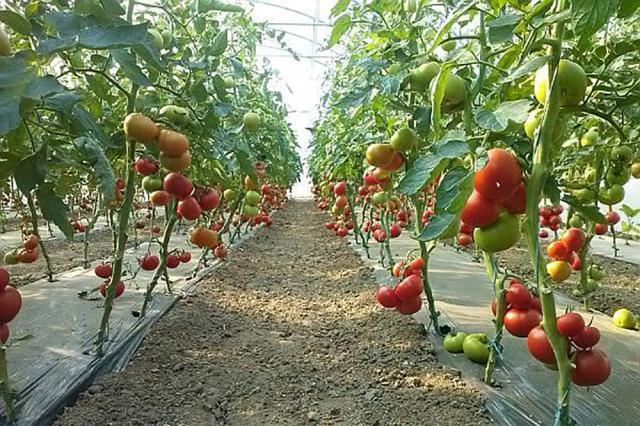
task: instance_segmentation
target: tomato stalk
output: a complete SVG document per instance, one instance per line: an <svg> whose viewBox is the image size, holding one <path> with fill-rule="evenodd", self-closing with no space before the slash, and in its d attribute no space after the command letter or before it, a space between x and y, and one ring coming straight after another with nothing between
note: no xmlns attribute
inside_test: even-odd
<svg viewBox="0 0 640 426"><path fill-rule="evenodd" d="M35 203L31 194L27 194L27 201L31 217L32 227L32 233L38 237L38 244L40 248L42 255L45 260L47 269L47 278L49 282L54 282L53 273L53 268L52 263L45 245L43 240L39 231L38 222L37 212L36 208Z"/></svg>
<svg viewBox="0 0 640 426"><path fill-rule="evenodd" d="M100 215L102 203L102 199L99 195L94 207L93 214L86 227L85 226L83 245L83 268L90 268L90 263L88 254L89 242L89 235L91 231L95 226Z"/></svg>
<svg viewBox="0 0 640 426"><path fill-rule="evenodd" d="M498 270L494 254L488 253L483 251L486 270L487 275L491 278L495 296L497 301L496 306L496 315L494 319L495 330L495 334L493 338L493 344L491 345L489 358L485 367L484 380L485 384L491 384L495 363L500 354L499 350L504 326L504 316L506 312L506 305L504 289L504 284L507 278L506 274L501 277Z"/></svg>
<svg viewBox="0 0 640 426"><path fill-rule="evenodd" d="M176 212L177 204L176 200L172 200L169 206L167 206L167 219L159 251L160 263L147 287L144 298L143 304L140 313L140 318L143 318L146 314L148 304L152 298L152 294L161 277L164 277L166 281L167 289L170 293L170 284L168 276L166 261L167 256L169 253L169 244L173 231L174 226L178 219Z"/></svg>
<svg viewBox="0 0 640 426"><path fill-rule="evenodd" d="M6 347L3 343L0 347L0 380L2 384L1 388L5 405L6 414L8 418L12 421L16 419L16 412L14 402L14 394L12 389L10 385L8 369L7 368L6 351Z"/></svg>
<svg viewBox="0 0 640 426"><path fill-rule="evenodd" d="M531 175L527 183L526 194L526 211L525 234L534 267L535 280L538 287L543 317L542 325L555 355L558 369L557 394L557 407L556 424L566 425L570 424L569 407L569 396L573 366L568 356L568 344L566 339L558 333L556 322L556 310L554 296L550 278L546 271L545 260L539 242L539 206L544 188L549 172L547 168L551 161L550 154L556 122L560 112L560 91L558 85L557 73L561 55L561 44L564 28L563 21L555 25L555 34L557 41L551 44L550 51L552 58L548 63L549 72L548 79L551 83L548 92L541 127L536 139ZM564 0L559 0L557 12L563 11L566 6Z"/></svg>
<svg viewBox="0 0 640 426"><path fill-rule="evenodd" d="M429 313L435 332L440 335L441 333L438 322L439 313L435 307L435 302L432 289L428 277L428 271L430 256L431 252L435 249L436 245L435 241L430 242L428 247L425 241L419 241L420 254L424 262L424 265L422 269L422 277L424 289L424 292L427 298ZM424 205L418 194L412 197L415 215L415 230L417 235L421 234L424 228L421 218Z"/></svg>

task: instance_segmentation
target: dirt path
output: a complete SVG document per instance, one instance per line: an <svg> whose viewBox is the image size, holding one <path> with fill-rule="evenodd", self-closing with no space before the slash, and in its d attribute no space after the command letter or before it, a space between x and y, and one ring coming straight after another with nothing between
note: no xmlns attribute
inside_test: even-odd
<svg viewBox="0 0 640 426"><path fill-rule="evenodd" d="M329 424L367 425L488 424L482 394L459 378L457 372L437 364L431 345L413 319L380 308L375 304L373 278L344 240L333 237L322 226L324 215L314 209L312 203L296 201L278 214L273 228L261 231L231 256L231 260L201 286L197 296L183 300L153 328L125 372L107 376L80 396L75 406L68 408L58 421L61 425L112 424L212 425Z"/></svg>

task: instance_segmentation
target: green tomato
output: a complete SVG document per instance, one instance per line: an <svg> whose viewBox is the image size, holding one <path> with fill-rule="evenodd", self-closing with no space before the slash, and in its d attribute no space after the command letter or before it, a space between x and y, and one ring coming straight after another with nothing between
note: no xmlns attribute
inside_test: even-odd
<svg viewBox="0 0 640 426"><path fill-rule="evenodd" d="M527 119L524 124L524 130L526 135L532 140L534 139L536 130L539 126L543 116L544 110L542 109L537 109L532 111L531 111ZM566 120L561 116L557 118L553 135L554 142L562 141L566 128Z"/></svg>
<svg viewBox="0 0 640 426"><path fill-rule="evenodd" d="M620 185L616 184L607 189L601 189L599 192L599 196L598 198L601 203L608 205L612 205L620 203L624 199L625 193L625 189Z"/></svg>
<svg viewBox="0 0 640 426"><path fill-rule="evenodd" d="M603 279L605 275L604 270L598 265L592 264L589 269L589 278L594 280L599 281Z"/></svg>
<svg viewBox="0 0 640 426"><path fill-rule="evenodd" d="M610 160L615 161L622 163L624 165L630 165L633 160L633 152L629 147L625 146L619 146L614 148L611 152Z"/></svg>
<svg viewBox="0 0 640 426"><path fill-rule="evenodd" d="M558 81L560 92L560 106L577 106L585 96L588 83L588 79L584 70L580 65L565 59L561 59L559 64L558 75ZM546 64L536 72L534 82L534 93L537 100L544 105L546 102L548 83L548 65Z"/></svg>
<svg viewBox="0 0 640 426"><path fill-rule="evenodd" d="M595 201L596 195L594 191L587 188L582 188L584 189L573 190L571 194L583 204L589 204Z"/></svg>
<svg viewBox="0 0 640 426"><path fill-rule="evenodd" d="M475 333L477 334L470 334L463 340L463 351L466 357L472 361L477 363L484 364L488 361L490 353L489 350L489 340L485 334Z"/></svg>
<svg viewBox="0 0 640 426"><path fill-rule="evenodd" d="M588 132L583 135L580 141L581 146L584 147L588 147L596 145L599 140L599 134L597 130L598 129L590 129Z"/></svg>
<svg viewBox="0 0 640 426"><path fill-rule="evenodd" d="M463 343L468 334L461 332L450 332L444 339L444 347L448 352L453 353L463 353Z"/></svg>
<svg viewBox="0 0 640 426"><path fill-rule="evenodd" d="M594 167L590 166L585 167L584 176L583 174L584 178L587 182L595 183L595 182L597 175L597 171Z"/></svg>
<svg viewBox="0 0 640 426"><path fill-rule="evenodd" d="M258 215L260 212L259 208L256 206L249 205L245 205L243 208L243 213L250 217L254 217Z"/></svg>
<svg viewBox="0 0 640 426"><path fill-rule="evenodd" d="M227 76L223 78L225 84L225 88L230 89L234 88L236 85L235 79L234 78L230 76Z"/></svg>
<svg viewBox="0 0 640 426"><path fill-rule="evenodd" d="M161 32L161 33L163 40L163 46L164 48L168 48L173 40L173 35L171 31L167 29L166 29Z"/></svg>
<svg viewBox="0 0 640 426"><path fill-rule="evenodd" d="M18 263L18 259L15 253L11 252L4 254L4 263L7 265L14 265Z"/></svg>
<svg viewBox="0 0 640 426"><path fill-rule="evenodd" d="M478 248L489 253L494 253L506 250L514 246L520 238L520 221L518 217L504 211L494 223L483 228L476 228L474 231L474 240Z"/></svg>
<svg viewBox="0 0 640 426"><path fill-rule="evenodd" d="M578 289L574 289L572 292L572 294L575 298L579 299L583 297L582 291Z"/></svg>
<svg viewBox="0 0 640 426"><path fill-rule="evenodd" d="M456 47L456 45L457 45L455 40L449 40L445 42L440 44L440 46L444 51L449 52L453 51Z"/></svg>
<svg viewBox="0 0 640 426"><path fill-rule="evenodd" d="M587 288L590 293L596 291L599 287L600 283L596 280L590 278L588 279L587 280Z"/></svg>
<svg viewBox="0 0 640 426"><path fill-rule="evenodd" d="M235 190L231 189L228 189L224 191L223 195L224 199L228 202L232 202L232 201L236 200L237 196L237 192Z"/></svg>
<svg viewBox="0 0 640 426"><path fill-rule="evenodd" d="M255 206L259 205L261 198L260 194L256 191L250 190L245 195L245 201L248 205Z"/></svg>
<svg viewBox="0 0 640 426"><path fill-rule="evenodd" d="M400 129L393 134L390 140L390 144L392 148L398 151L405 153L410 150L418 144L418 138L416 134L412 129L406 127Z"/></svg>
<svg viewBox="0 0 640 426"><path fill-rule="evenodd" d="M464 79L454 74L449 74L445 82L445 88L442 103L443 110L446 112L452 112L462 106L466 99L467 93L466 83Z"/></svg>
<svg viewBox="0 0 640 426"><path fill-rule="evenodd" d="M637 324L637 318L632 312L625 308L623 308L616 311L613 316L613 321L614 325L621 328L630 329L635 329Z"/></svg>
<svg viewBox="0 0 640 426"><path fill-rule="evenodd" d="M397 73L401 70L402 66L398 63L392 63L387 69L388 74L393 75Z"/></svg>
<svg viewBox="0 0 640 426"><path fill-rule="evenodd" d="M633 177L637 179L640 178L640 162L636 162L631 165L631 173Z"/></svg>
<svg viewBox="0 0 640 426"><path fill-rule="evenodd" d="M2 25L0 25L0 56L7 56L11 55L12 49L11 44L9 38Z"/></svg>
<svg viewBox="0 0 640 426"><path fill-rule="evenodd" d="M149 28L148 33L152 38L152 44L157 50L161 50L162 49L164 45L164 41L161 33L158 31L154 29L150 29Z"/></svg>
<svg viewBox="0 0 640 426"><path fill-rule="evenodd" d="M175 105L168 105L161 108L159 112L170 121L175 124L182 125L188 123L189 119L189 111L185 108L180 107Z"/></svg>
<svg viewBox="0 0 640 426"><path fill-rule="evenodd" d="M582 218L579 215L575 214L574 214L569 221L569 225L572 227L577 228L582 228L583 225L584 227L584 222Z"/></svg>
<svg viewBox="0 0 640 426"><path fill-rule="evenodd" d="M388 202L389 201L389 197L388 193L383 191L379 191L379 192L374 193L371 200L374 205L379 206L384 204Z"/></svg>
<svg viewBox="0 0 640 426"><path fill-rule="evenodd" d="M608 185L623 185L625 184L630 180L631 172L629 167L623 167L621 168L610 168L607 172L605 179Z"/></svg>
<svg viewBox="0 0 640 426"><path fill-rule="evenodd" d="M414 90L422 92L426 90L430 83L437 75L440 71L440 65L435 62L430 62L421 65L411 71L409 76L409 80L411 85Z"/></svg>
<svg viewBox="0 0 640 426"><path fill-rule="evenodd" d="M161 190L163 185L162 180L160 177L156 176L147 176L142 179L142 185L144 190L149 193L159 190Z"/></svg>
<svg viewBox="0 0 640 426"><path fill-rule="evenodd" d="M244 128L251 132L253 132L257 130L260 125L261 121L261 119L259 115L253 112L248 112L244 115L243 120L243 122Z"/></svg>

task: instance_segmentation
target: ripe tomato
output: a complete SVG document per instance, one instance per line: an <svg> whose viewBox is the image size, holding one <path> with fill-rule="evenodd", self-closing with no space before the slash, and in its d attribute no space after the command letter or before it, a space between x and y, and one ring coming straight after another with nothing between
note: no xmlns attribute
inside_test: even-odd
<svg viewBox="0 0 640 426"><path fill-rule="evenodd" d="M402 261L399 261L393 266L392 271L392 275L399 278L402 274L402 272L404 264Z"/></svg>
<svg viewBox="0 0 640 426"><path fill-rule="evenodd" d="M508 210L512 214L519 215L525 213L526 209L526 189L523 182L516 189L508 198L504 200L502 204L504 208Z"/></svg>
<svg viewBox="0 0 640 426"><path fill-rule="evenodd" d="M542 313L541 303L539 298L537 296L533 296L532 299L530 307L530 309L534 309Z"/></svg>
<svg viewBox="0 0 640 426"><path fill-rule="evenodd" d="M23 247L27 250L35 250L37 247L39 242L39 238L35 235L31 234L23 243Z"/></svg>
<svg viewBox="0 0 640 426"><path fill-rule="evenodd" d="M527 347L532 356L537 359L537 360L546 364L556 364L556 359L553 350L544 330L539 326L532 329L527 336Z"/></svg>
<svg viewBox="0 0 640 426"><path fill-rule="evenodd" d="M599 331L596 327L590 326L586 326L577 334L572 336L571 340L574 344L580 348L585 349L591 348L597 344L600 340L601 335Z"/></svg>
<svg viewBox="0 0 640 426"><path fill-rule="evenodd" d="M340 181L342 182L338 182L334 187L334 193L336 196L340 196L345 195L347 187L347 183L344 181Z"/></svg>
<svg viewBox="0 0 640 426"><path fill-rule="evenodd" d="M400 236L402 231L399 225L395 224L391 224L389 228L390 232L390 237L392 238L396 238Z"/></svg>
<svg viewBox="0 0 640 426"><path fill-rule="evenodd" d="M207 190L198 197L198 202L202 210L207 211L214 210L219 204L219 198L218 193L214 190Z"/></svg>
<svg viewBox="0 0 640 426"><path fill-rule="evenodd" d="M546 266L547 271L553 281L557 282L561 282L566 280L570 276L571 272L571 268L568 262L562 260L559 260L548 263Z"/></svg>
<svg viewBox="0 0 640 426"><path fill-rule="evenodd" d="M0 290L0 324L7 323L14 319L21 309L22 299L18 290L11 286L8 285Z"/></svg>
<svg viewBox="0 0 640 426"><path fill-rule="evenodd" d="M158 190L160 191L155 191L150 194L150 202L156 206L163 206L169 203L170 197L169 193L163 190Z"/></svg>
<svg viewBox="0 0 640 426"><path fill-rule="evenodd" d="M476 172L474 179L474 188L488 199L495 201L501 201L510 197L521 183L521 169L516 158L509 152L503 149L495 148L488 151L489 160L483 169Z"/></svg>
<svg viewBox="0 0 640 426"><path fill-rule="evenodd" d="M149 176L157 173L159 169L156 163L151 160L151 159L142 157L136 160L134 164L134 168L139 175L144 176Z"/></svg>
<svg viewBox="0 0 640 426"><path fill-rule="evenodd" d="M0 290L4 289L9 283L10 281L10 276L8 272L5 267L0 267Z"/></svg>
<svg viewBox="0 0 640 426"><path fill-rule="evenodd" d="M576 367L573 373L572 380L576 385L583 386L595 386L604 383L609 377L611 373L611 365L608 357L605 352L596 349L590 350L579 350L576 355L575 360Z"/></svg>
<svg viewBox="0 0 640 426"><path fill-rule="evenodd" d="M606 234L608 230L608 226L604 224L596 223L594 229L594 233L597 235L604 235Z"/></svg>
<svg viewBox="0 0 640 426"><path fill-rule="evenodd" d="M384 167L383 170L389 172L393 172L399 170L404 164L404 159L402 155L398 152L397 151L393 153L392 157L391 162ZM382 180L379 178L378 176L378 180Z"/></svg>
<svg viewBox="0 0 640 426"><path fill-rule="evenodd" d="M425 262L423 258L422 257L418 257L412 261L408 263L407 268L409 269L418 270L422 270L425 264Z"/></svg>
<svg viewBox="0 0 640 426"><path fill-rule="evenodd" d="M605 213L605 217L606 221L609 225L613 225L617 224L620 220L620 216L617 212L613 211L612 211Z"/></svg>
<svg viewBox="0 0 640 426"><path fill-rule="evenodd" d="M420 296L424 289L423 284L421 277L414 275L410 275L398 284L394 290L397 297L403 302L408 301L416 297Z"/></svg>
<svg viewBox="0 0 640 426"><path fill-rule="evenodd" d="M459 232L463 234L465 234L472 235L473 231L473 227L467 223L461 222L460 225Z"/></svg>
<svg viewBox="0 0 640 426"><path fill-rule="evenodd" d="M160 153L160 163L164 169L173 172L180 172L186 169L191 166L192 156L190 152L186 151L184 154L178 157L173 157L168 155L163 152Z"/></svg>
<svg viewBox="0 0 640 426"><path fill-rule="evenodd" d="M119 297L123 294L125 290L125 286L123 282L124 281L119 281L116 285L114 296L114 298L118 298ZM109 284L109 281L104 281L100 286L99 290L102 296L106 297L107 292L107 288Z"/></svg>
<svg viewBox="0 0 640 426"><path fill-rule="evenodd" d="M349 232L350 231L346 228L340 228L336 231L336 235L339 237L343 237L342 238L347 236ZM384 231L381 232L384 234Z"/></svg>
<svg viewBox="0 0 640 426"><path fill-rule="evenodd" d="M385 231L381 229L377 229L377 230L373 232L373 236L376 241L379 242L384 242L387 238L386 232Z"/></svg>
<svg viewBox="0 0 640 426"><path fill-rule="evenodd" d="M160 151L168 156L176 158L184 155L187 151L189 147L188 141L185 135L171 130L163 130L159 132L158 141Z"/></svg>
<svg viewBox="0 0 640 426"><path fill-rule="evenodd" d="M191 231L190 236L190 242L200 248L205 248L215 249L219 244L219 237L218 233L212 230L202 227L196 227Z"/></svg>
<svg viewBox="0 0 640 426"><path fill-rule="evenodd" d="M182 251L179 256L181 263L189 263L192 257L191 253L186 251Z"/></svg>
<svg viewBox="0 0 640 426"><path fill-rule="evenodd" d="M539 210L539 215L543 218L549 219L554 215L551 207L547 206L543 207L542 206Z"/></svg>
<svg viewBox="0 0 640 426"><path fill-rule="evenodd" d="M193 191L193 186L190 180L186 177L178 173L172 172L165 177L163 181L163 189L169 194L179 199L183 199L189 196Z"/></svg>
<svg viewBox="0 0 640 426"><path fill-rule="evenodd" d="M511 334L518 337L527 337L530 331L539 325L542 319L542 315L535 309L523 309L511 308L505 313L504 320L504 325Z"/></svg>
<svg viewBox="0 0 640 426"><path fill-rule="evenodd" d="M457 238L457 244L460 246L465 247L471 245L473 242L473 238L468 234L460 233Z"/></svg>
<svg viewBox="0 0 640 426"><path fill-rule="evenodd" d="M384 307L389 308L393 308L398 306L402 303L395 293L393 289L387 286L383 286L378 288L377 295L377 299L380 304Z"/></svg>
<svg viewBox="0 0 640 426"><path fill-rule="evenodd" d="M523 309L529 309L531 305L533 297L528 289L522 284L518 282L513 281L511 285L506 289L505 298L506 302L514 308Z"/></svg>
<svg viewBox="0 0 640 426"><path fill-rule="evenodd" d="M475 189L468 199L461 213L460 220L471 227L484 227L492 224L498 219L500 212L500 208L499 204L488 199Z"/></svg>
<svg viewBox="0 0 640 426"><path fill-rule="evenodd" d="M227 257L228 253L228 252L227 248L223 245L219 245L219 246L215 248L214 252L214 256L219 259L223 259Z"/></svg>
<svg viewBox="0 0 640 426"><path fill-rule="evenodd" d="M398 312L404 315L410 315L415 313L419 311L422 307L422 299L419 295L413 298L402 302L395 308Z"/></svg>
<svg viewBox="0 0 640 426"><path fill-rule="evenodd" d="M125 117L123 126L126 135L130 138L141 143L147 143L156 139L159 133L159 129L153 121L141 113L132 113Z"/></svg>
<svg viewBox="0 0 640 426"><path fill-rule="evenodd" d="M558 332L562 335L566 337L572 337L582 332L585 327L585 323L583 317L579 313L575 312L570 312L557 318L557 326Z"/></svg>
<svg viewBox="0 0 640 426"><path fill-rule="evenodd" d="M19 252L17 256L19 262L28 264L32 263L36 261L38 257L38 250L36 249L32 250L28 250L24 249Z"/></svg>
<svg viewBox="0 0 640 426"><path fill-rule="evenodd" d="M112 266L109 264L103 262L99 264L95 267L94 271L96 275L97 276L104 279L109 278L112 274Z"/></svg>
<svg viewBox="0 0 640 426"><path fill-rule="evenodd" d="M172 269L176 268L181 262L179 257L175 254L172 253L166 256L166 267Z"/></svg>
<svg viewBox="0 0 640 426"><path fill-rule="evenodd" d="M335 206L339 209L344 209L348 204L348 199L346 196L342 195L338 197L337 197L335 202Z"/></svg>
<svg viewBox="0 0 640 426"><path fill-rule="evenodd" d="M571 253L569 249L565 244L563 240L553 242L547 246L547 253L550 258L554 260L568 260Z"/></svg>
<svg viewBox="0 0 640 426"><path fill-rule="evenodd" d="M539 231L539 238L545 239L548 238L549 234L546 230L543 229Z"/></svg>
<svg viewBox="0 0 640 426"><path fill-rule="evenodd" d="M177 208L177 212L182 215L182 217L188 220L196 220L202 215L202 211L200 206L194 197L189 196L179 202Z"/></svg>
<svg viewBox="0 0 640 426"><path fill-rule="evenodd" d="M572 252L569 260L571 261L570 265L573 270L577 271L581 270L582 264L580 257L577 253L573 252Z"/></svg>
<svg viewBox="0 0 640 426"><path fill-rule="evenodd" d="M569 251L578 252L582 249L586 241L586 237L584 231L579 228L569 228L562 237L562 241Z"/></svg>
<svg viewBox="0 0 640 426"><path fill-rule="evenodd" d="M139 259L139 264L142 270L149 271L154 270L158 267L160 262L158 257L155 255L148 255Z"/></svg>

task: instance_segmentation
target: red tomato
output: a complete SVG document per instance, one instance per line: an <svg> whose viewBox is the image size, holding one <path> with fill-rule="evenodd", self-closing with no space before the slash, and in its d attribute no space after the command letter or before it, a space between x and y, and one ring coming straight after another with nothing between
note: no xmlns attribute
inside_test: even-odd
<svg viewBox="0 0 640 426"><path fill-rule="evenodd" d="M559 204L552 207L552 213L557 216L561 215L563 213L564 209L562 205Z"/></svg>
<svg viewBox="0 0 640 426"><path fill-rule="evenodd" d="M10 276L8 272L5 267L0 267L0 290L3 289L9 284L10 280Z"/></svg>
<svg viewBox="0 0 640 426"><path fill-rule="evenodd" d="M539 214L542 218L549 219L554 215L552 210L550 207L546 206L545 207L541 207L539 210Z"/></svg>
<svg viewBox="0 0 640 426"><path fill-rule="evenodd" d="M397 297L393 289L387 286L383 286L378 289L377 294L377 299L380 304L381 305L387 308L393 308L399 306L401 303L400 299Z"/></svg>
<svg viewBox="0 0 640 426"><path fill-rule="evenodd" d="M193 196L188 196L179 202L177 208L177 212L184 218L188 220L197 220L201 216L202 210L197 200Z"/></svg>
<svg viewBox="0 0 640 426"><path fill-rule="evenodd" d="M336 196L340 196L345 194L346 192L347 187L347 183L343 181L336 183L333 190L333 191Z"/></svg>
<svg viewBox="0 0 640 426"><path fill-rule="evenodd" d="M158 267L160 262L158 256L154 255L148 255L139 259L139 263L142 270L149 271L154 270Z"/></svg>
<svg viewBox="0 0 640 426"><path fill-rule="evenodd" d="M475 189L464 206L460 217L461 221L473 227L485 227L495 222L498 218L500 211L500 206L495 202L490 200Z"/></svg>
<svg viewBox="0 0 640 426"><path fill-rule="evenodd" d="M572 252L570 258L571 268L576 271L581 270L582 265L580 257L574 252Z"/></svg>
<svg viewBox="0 0 640 426"><path fill-rule="evenodd" d="M606 213L605 217L606 221L609 225L613 225L617 224L620 220L620 216L617 212L613 211L609 211L611 212Z"/></svg>
<svg viewBox="0 0 640 426"><path fill-rule="evenodd" d="M95 267L94 271L97 276L104 279L109 278L112 274L112 268L110 264L102 263L100 263Z"/></svg>
<svg viewBox="0 0 640 426"><path fill-rule="evenodd" d="M422 257L418 257L409 263L407 267L410 269L418 270L422 270L423 266L424 268L425 263L424 259Z"/></svg>
<svg viewBox="0 0 640 426"><path fill-rule="evenodd" d="M571 251L578 252L582 249L586 241L586 237L582 229L578 228L569 228L562 237L562 241L567 248Z"/></svg>
<svg viewBox="0 0 640 426"><path fill-rule="evenodd" d="M496 298L492 299L491 310L493 314L493 316L496 316L497 312L497 304L498 302Z"/></svg>
<svg viewBox="0 0 640 426"><path fill-rule="evenodd" d="M179 258L182 263L186 263L190 262L192 256L190 252L184 251L180 253Z"/></svg>
<svg viewBox="0 0 640 426"><path fill-rule="evenodd" d="M422 299L419 295L413 298L406 301L401 302L396 308L398 312L404 315L409 315L413 314L417 312L421 309L422 305Z"/></svg>
<svg viewBox="0 0 640 426"><path fill-rule="evenodd" d="M539 231L539 238L546 239L544 238L548 238L549 234L546 230L543 229Z"/></svg>
<svg viewBox="0 0 640 426"><path fill-rule="evenodd" d="M119 281L116 285L115 294L114 293L114 298L118 298L119 297L123 294L125 290L125 286L123 282ZM106 298L107 288L108 284L109 286L109 281L104 281L100 286L99 290L102 296Z"/></svg>
<svg viewBox="0 0 640 426"><path fill-rule="evenodd" d="M215 209L219 204L219 197L216 191L212 190L206 191L198 197L198 202L202 210L209 211Z"/></svg>
<svg viewBox="0 0 640 426"><path fill-rule="evenodd" d="M501 201L506 199L511 196L521 182L521 169L516 158L509 152L503 149L495 148L488 151L489 159L484 168L476 172L474 179L474 188L488 199L496 201Z"/></svg>
<svg viewBox="0 0 640 426"><path fill-rule="evenodd" d="M533 295L530 307L530 309L534 309L541 313L542 313L541 303L539 298Z"/></svg>
<svg viewBox="0 0 640 426"><path fill-rule="evenodd" d="M561 217L555 215L550 218L549 219L549 226L560 225L562 221Z"/></svg>
<svg viewBox="0 0 640 426"><path fill-rule="evenodd" d="M403 267L404 265L402 261L397 261L392 270L392 275L399 278L401 276Z"/></svg>
<svg viewBox="0 0 640 426"><path fill-rule="evenodd" d="M527 337L530 331L539 325L542 319L542 315L535 309L522 309L512 308L505 313L504 320L504 325L511 334L518 337Z"/></svg>
<svg viewBox="0 0 640 426"><path fill-rule="evenodd" d="M506 291L505 296L506 303L514 308L523 309L529 309L532 301L532 296L529 290L522 284L514 281L509 287Z"/></svg>
<svg viewBox="0 0 640 426"><path fill-rule="evenodd" d="M166 256L166 267L172 269L177 267L180 263L180 259L177 255L173 254L170 254Z"/></svg>
<svg viewBox="0 0 640 426"><path fill-rule="evenodd" d="M537 360L546 364L555 364L556 359L549 341L543 329L539 325L531 330L527 336L527 346L529 351Z"/></svg>
<svg viewBox="0 0 640 426"><path fill-rule="evenodd" d="M601 336L599 331L596 327L588 326L583 328L581 332L571 337L571 341L580 348L585 349L591 348L596 345L599 341Z"/></svg>
<svg viewBox="0 0 640 426"><path fill-rule="evenodd" d="M576 385L583 386L594 386L604 383L609 377L611 373L611 365L608 356L601 350L594 349L592 350L581 350L576 353L575 362L576 367L573 373L572 380Z"/></svg>
<svg viewBox="0 0 640 426"><path fill-rule="evenodd" d="M457 240L457 244L464 247L471 245L473 242L471 235L462 233L458 235Z"/></svg>
<svg viewBox="0 0 640 426"><path fill-rule="evenodd" d="M543 217L541 217L540 220L540 226L543 227L549 227L550 224L548 219Z"/></svg>
<svg viewBox="0 0 640 426"><path fill-rule="evenodd" d="M553 242L547 246L547 253L550 258L554 260L568 260L570 255L570 251L564 243L565 242L561 240Z"/></svg>
<svg viewBox="0 0 640 426"><path fill-rule="evenodd" d="M608 230L608 226L604 224L596 223L594 229L594 233L597 235L602 235L606 234Z"/></svg>
<svg viewBox="0 0 640 426"><path fill-rule="evenodd" d="M575 312L570 312L557 318L557 326L558 332L562 335L566 337L572 337L582 332L585 327L585 323L583 317L579 313Z"/></svg>
<svg viewBox="0 0 640 426"><path fill-rule="evenodd" d="M336 231L336 235L339 237L346 237L348 234L349 230L346 228L341 228ZM384 233L384 231L380 231L383 233ZM375 239L375 236L374 237Z"/></svg>
<svg viewBox="0 0 640 426"><path fill-rule="evenodd" d="M34 250L37 248L39 241L38 237L35 235L30 235L23 243L23 247L27 250Z"/></svg>
<svg viewBox="0 0 640 426"><path fill-rule="evenodd" d="M399 225L395 224L391 224L389 229L391 238L396 238L400 236L402 231Z"/></svg>
<svg viewBox="0 0 640 426"><path fill-rule="evenodd" d="M424 289L423 284L421 277L414 275L410 275L398 284L395 289L395 294L401 301L405 302L417 297L420 296Z"/></svg>
<svg viewBox="0 0 640 426"><path fill-rule="evenodd" d="M7 323L14 319L21 309L22 299L18 290L11 286L8 285L0 290L0 324Z"/></svg>
<svg viewBox="0 0 640 426"><path fill-rule="evenodd" d="M228 252L227 248L223 245L219 245L219 246L215 248L214 253L215 257L220 259L225 258L228 256Z"/></svg>
<svg viewBox="0 0 640 426"><path fill-rule="evenodd" d="M472 235L473 231L473 227L470 225L463 222L461 222L459 232L463 234L465 234Z"/></svg>
<svg viewBox="0 0 640 426"><path fill-rule="evenodd" d="M502 203L504 208L508 210L511 213L517 215L524 214L526 210L526 189L524 183L521 183L517 188L513 194L512 194Z"/></svg>

